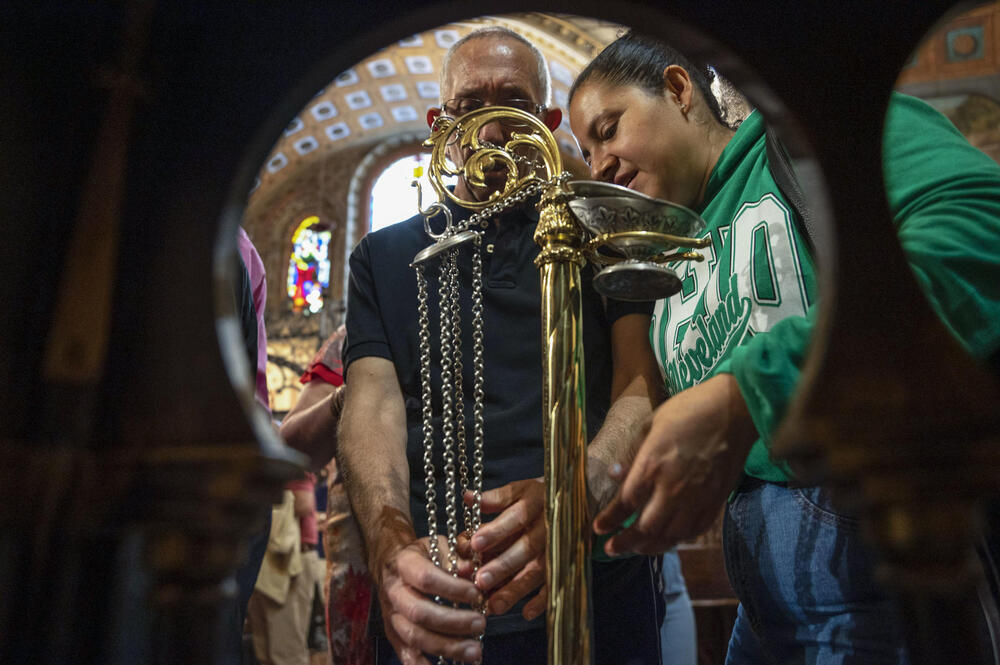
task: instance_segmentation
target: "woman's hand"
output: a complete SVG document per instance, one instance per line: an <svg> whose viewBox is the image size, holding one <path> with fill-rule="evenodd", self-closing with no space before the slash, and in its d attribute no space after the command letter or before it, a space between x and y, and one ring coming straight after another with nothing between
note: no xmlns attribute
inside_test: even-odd
<svg viewBox="0 0 1000 665"><path fill-rule="evenodd" d="M679 542L699 535L713 523L729 494L738 482L748 453L757 435L745 403L733 375L720 374L669 399L654 411L651 426L619 490L609 505L595 518L594 529L599 534L611 533L630 516L638 512L636 523L607 540L605 552L611 556L629 552L653 554L668 550Z"/></svg>

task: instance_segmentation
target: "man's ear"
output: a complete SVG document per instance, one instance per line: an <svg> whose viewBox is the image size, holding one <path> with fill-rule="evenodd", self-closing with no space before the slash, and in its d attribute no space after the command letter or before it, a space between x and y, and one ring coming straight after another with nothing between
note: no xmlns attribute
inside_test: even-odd
<svg viewBox="0 0 1000 665"><path fill-rule="evenodd" d="M554 132L560 125L562 118L562 110L558 108L547 109L544 121L549 130Z"/></svg>
<svg viewBox="0 0 1000 665"><path fill-rule="evenodd" d="M428 126L432 128L433 124L436 119L442 112L441 108L432 107L427 110L426 119Z"/></svg>

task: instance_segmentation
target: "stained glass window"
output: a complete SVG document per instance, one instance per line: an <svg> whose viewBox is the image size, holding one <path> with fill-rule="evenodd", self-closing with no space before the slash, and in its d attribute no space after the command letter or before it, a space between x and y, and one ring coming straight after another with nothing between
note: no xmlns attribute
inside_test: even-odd
<svg viewBox="0 0 1000 665"><path fill-rule="evenodd" d="M309 216L301 222L294 233L292 239L293 247L290 259L287 280L287 291L293 311L307 314L318 313L323 307L323 291L328 287L330 274L329 245L331 237L331 231L321 224L317 216Z"/></svg>

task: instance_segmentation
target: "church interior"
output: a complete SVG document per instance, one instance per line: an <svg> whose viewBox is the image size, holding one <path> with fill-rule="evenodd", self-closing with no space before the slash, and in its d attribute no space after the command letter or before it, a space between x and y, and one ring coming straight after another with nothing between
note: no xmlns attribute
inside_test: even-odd
<svg viewBox="0 0 1000 665"><path fill-rule="evenodd" d="M508 27L537 45L548 61L554 106L565 107L573 80L600 51L631 25L677 40L715 64L743 96L733 100L738 113L757 107L787 130L792 156L820 165L826 222L837 247L821 260L835 291L788 427L786 453L869 510L871 540L882 548L923 653L914 663L952 663L978 628L953 590L970 582L962 568L982 506L1000 487L1000 367L983 366L954 348L898 256L882 278L886 292L901 284L907 320L879 321L869 305L879 297L850 286L868 275L873 257L901 254L887 221L876 152L885 97L891 89L921 98L946 115L972 144L1000 163L1000 2L955 3L942 0L876 13L862 3L818 3L812 15L787 1L756 13L738 2L607 5L594 2L509 3L511 13L495 13L497 5L471 3L457 16L435 2L250 5L245 8L142 2L53 3L43 9L2 8L0 33L8 47L0 62L13 91L0 105L0 115L11 134L0 171L4 213L4 318L0 338L3 416L0 422L0 663L229 663L218 651L218 613L252 529L307 460L284 445L270 421L253 406L253 386L230 297L237 226L244 229L260 256L266 276L266 382L271 415L279 423L299 399L301 377L324 341L345 322L350 255L365 233L415 214L414 169L426 164L427 110L438 105L443 54L460 38L484 25ZM696 620L698 665L722 664L738 602L728 582L718 524L678 549ZM865 323L873 339L903 339L898 354L848 353L854 342L836 325L852 316ZM565 116L554 132L567 170L584 179L589 173ZM954 454L934 460L920 453L921 440L956 431ZM905 513L909 496L927 489L926 475L937 474L934 511ZM896 436L899 457L878 465L864 450ZM831 432L867 432L851 447L830 450ZM934 560L921 548L935 537L951 544ZM915 521L887 523L885 505ZM871 424L916 419L925 429ZM930 569L941 574L936 585L921 577ZM882 379L903 396L893 402ZM862 408L846 394L865 393ZM944 376L927 390L926 376ZM790 20L772 28L781 11Z"/></svg>

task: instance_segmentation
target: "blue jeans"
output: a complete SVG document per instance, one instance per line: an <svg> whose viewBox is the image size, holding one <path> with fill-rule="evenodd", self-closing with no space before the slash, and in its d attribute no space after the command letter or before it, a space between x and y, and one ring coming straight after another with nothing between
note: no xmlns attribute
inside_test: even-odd
<svg viewBox="0 0 1000 665"><path fill-rule="evenodd" d="M664 620L660 629L661 661L662 665L697 665L697 643L694 613L682 574L679 558L675 549L671 549L662 556L663 595L665 602Z"/></svg>
<svg viewBox="0 0 1000 665"><path fill-rule="evenodd" d="M747 478L728 506L724 523L724 544L727 571L740 605L727 656L726 664L907 665L898 610L887 595L874 581L872 555L860 538L858 520L838 513L830 504L827 492L819 487L793 488Z"/></svg>

